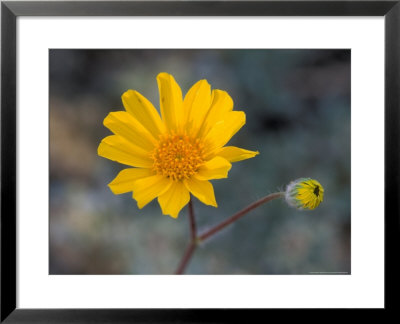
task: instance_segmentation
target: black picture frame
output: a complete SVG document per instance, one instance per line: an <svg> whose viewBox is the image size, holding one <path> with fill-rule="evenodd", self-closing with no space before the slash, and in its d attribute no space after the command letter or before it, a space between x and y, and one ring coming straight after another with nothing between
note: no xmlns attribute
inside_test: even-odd
<svg viewBox="0 0 400 324"><path fill-rule="evenodd" d="M127 309L16 309L16 287L16 192L17 188L16 177L16 134L16 43L17 39L16 20L18 16L380 16L385 18L385 189L385 215L385 307L367 315L371 320L375 315L381 319L382 314L396 309L395 297L399 284L396 263L398 255L400 225L399 218L399 148L400 61L400 0L394 1L146 1L36 1L2 1L1 6L1 316L0 321L6 323L95 323L170 322L177 323L214 322L235 322L246 316L244 322L253 322L260 318L266 321L265 312L276 310L252 309ZM304 310L297 310L300 316L311 316Z"/></svg>

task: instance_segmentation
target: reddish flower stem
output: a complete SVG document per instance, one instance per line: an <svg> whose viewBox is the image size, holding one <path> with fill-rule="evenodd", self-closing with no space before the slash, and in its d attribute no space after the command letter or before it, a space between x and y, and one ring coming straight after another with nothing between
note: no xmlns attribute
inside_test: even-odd
<svg viewBox="0 0 400 324"><path fill-rule="evenodd" d="M186 268L187 265L190 260L193 253L197 246L197 229L194 212L192 200L192 197L189 202L188 208L189 212L190 232L191 240L177 269L175 273L176 274L182 274Z"/></svg>
<svg viewBox="0 0 400 324"><path fill-rule="evenodd" d="M176 274L183 274L184 270L185 270L187 265L190 260L197 245L193 240L188 246L182 259L175 273Z"/></svg>
<svg viewBox="0 0 400 324"><path fill-rule="evenodd" d="M266 196L251 204L224 221L210 229L201 235L199 236L198 240L201 242L205 240L216 233L220 231L224 228L236 221L247 213L263 204L268 202L274 199L282 197L284 193L280 192L278 192Z"/></svg>
<svg viewBox="0 0 400 324"><path fill-rule="evenodd" d="M175 273L176 274L182 274L185 270L198 244L198 243L202 242L223 229L236 221L252 210L256 208L265 203L278 198L283 197L284 193L282 192L278 192L266 196L251 204L246 207L229 218L213 227L202 234L198 236L197 232L192 200L190 200L189 205L189 215L190 225L191 241L187 248L183 257Z"/></svg>
<svg viewBox="0 0 400 324"><path fill-rule="evenodd" d="M195 219L193 206L192 199L190 199L188 209L189 207L189 219L190 223L191 239L192 241L196 241L197 236L197 232L196 223Z"/></svg>

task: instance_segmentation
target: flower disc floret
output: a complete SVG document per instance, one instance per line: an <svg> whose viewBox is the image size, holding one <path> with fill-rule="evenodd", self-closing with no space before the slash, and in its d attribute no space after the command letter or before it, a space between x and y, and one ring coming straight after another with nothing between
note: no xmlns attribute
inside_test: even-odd
<svg viewBox="0 0 400 324"><path fill-rule="evenodd" d="M160 140L152 155L153 161L154 159L153 169L157 174L165 176L175 181L192 178L190 177L197 173L199 169L204 163L204 151L203 153L204 146L199 139L192 138L185 134L165 134L167 135L162 135Z"/></svg>

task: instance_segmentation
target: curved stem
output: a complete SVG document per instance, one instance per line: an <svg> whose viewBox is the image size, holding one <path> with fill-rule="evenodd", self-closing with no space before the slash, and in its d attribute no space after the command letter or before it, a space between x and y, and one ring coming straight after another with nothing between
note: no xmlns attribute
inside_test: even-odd
<svg viewBox="0 0 400 324"><path fill-rule="evenodd" d="M192 241L187 248L183 257L175 273L176 274L183 274L184 270L185 270L187 265L190 260L195 249L197 245Z"/></svg>
<svg viewBox="0 0 400 324"><path fill-rule="evenodd" d="M268 202L274 199L282 197L284 194L284 192L278 192L266 196L255 202L249 205L229 218L215 226L199 236L197 240L201 242L220 231L240 218L252 210L258 207L263 204Z"/></svg>
<svg viewBox="0 0 400 324"><path fill-rule="evenodd" d="M189 207L189 219L190 223L191 239L193 241L195 241L197 237L197 232L196 223L195 219L193 206L192 199L190 199L188 209Z"/></svg>
<svg viewBox="0 0 400 324"><path fill-rule="evenodd" d="M278 192L266 196L251 204L246 207L229 218L213 227L201 235L197 236L197 231L194 212L192 202L192 198L189 202L189 210L190 232L191 240L187 248L175 273L176 274L182 274L185 270L198 244L212 236L239 219L252 210L267 202L284 196L284 192Z"/></svg>
<svg viewBox="0 0 400 324"><path fill-rule="evenodd" d="M190 234L191 240L184 254L176 271L175 270L175 274L182 274L185 270L189 261L190 261L192 255L197 246L197 229L194 212L192 200L192 197L189 202L188 208L189 214L190 230Z"/></svg>

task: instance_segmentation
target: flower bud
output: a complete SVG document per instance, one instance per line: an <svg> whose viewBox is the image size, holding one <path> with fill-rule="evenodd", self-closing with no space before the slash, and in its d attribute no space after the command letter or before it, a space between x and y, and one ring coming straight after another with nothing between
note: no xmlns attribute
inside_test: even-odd
<svg viewBox="0 0 400 324"><path fill-rule="evenodd" d="M285 199L287 203L291 206L301 210L307 209L311 210L316 208L323 200L324 190L320 183L316 180L309 178L301 178L294 181L290 182L287 186L285 193Z"/></svg>

